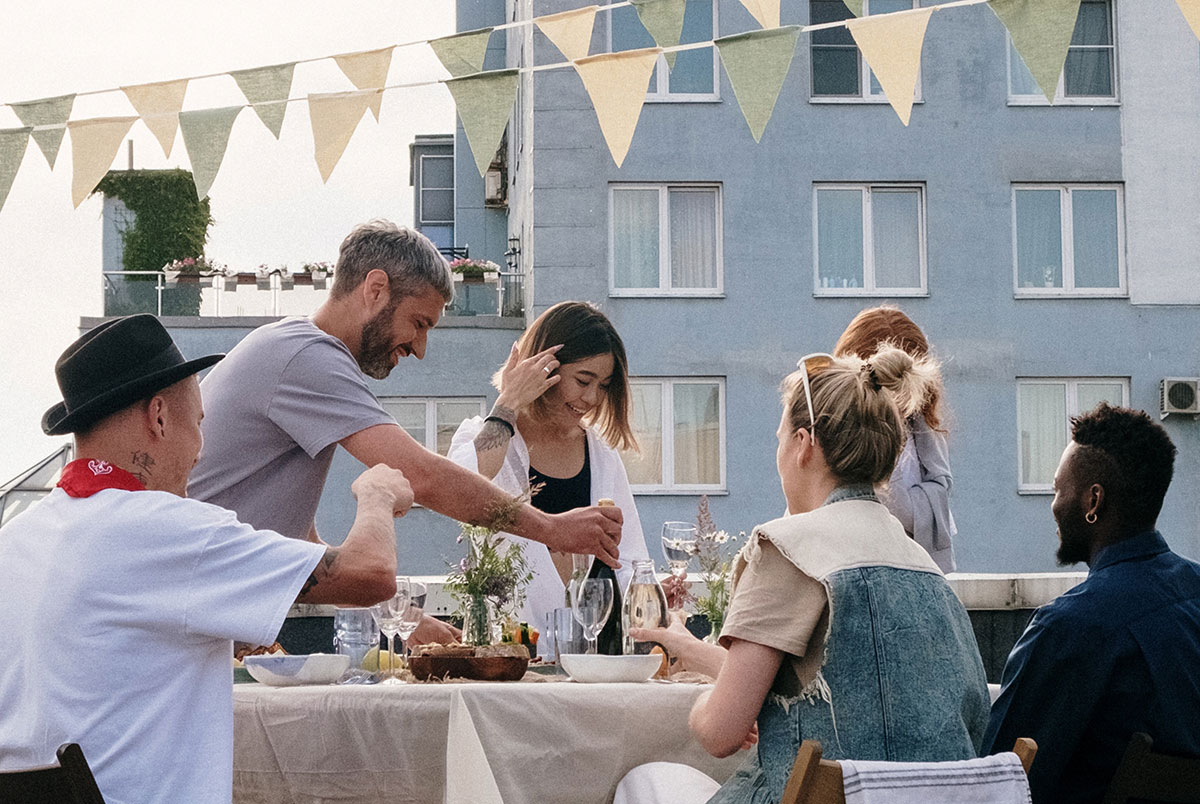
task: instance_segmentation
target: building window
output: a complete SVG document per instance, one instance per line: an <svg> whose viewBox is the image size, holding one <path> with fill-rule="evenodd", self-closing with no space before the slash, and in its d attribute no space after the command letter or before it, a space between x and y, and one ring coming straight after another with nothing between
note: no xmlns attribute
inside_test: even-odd
<svg viewBox="0 0 1200 804"><path fill-rule="evenodd" d="M1019 483L1018 490L1022 493L1050 493L1055 472L1062 453L1070 439L1070 417L1092 410L1102 401L1113 405L1129 406L1129 378L1018 378Z"/></svg>
<svg viewBox="0 0 1200 804"><path fill-rule="evenodd" d="M1121 185L1076 184L1013 185L1013 222L1016 295L1026 297L1050 295L1123 296L1127 294L1124 260L1123 199Z"/></svg>
<svg viewBox="0 0 1200 804"><path fill-rule="evenodd" d="M454 246L454 156L431 155L425 154L419 157L417 227L440 248L448 248Z"/></svg>
<svg viewBox="0 0 1200 804"><path fill-rule="evenodd" d="M641 453L627 452L622 454L631 485L636 493L666 493L719 491L725 488L725 391L723 378L631 378L633 425Z"/></svg>
<svg viewBox="0 0 1200 804"><path fill-rule="evenodd" d="M676 295L718 296L723 291L722 248L722 223L720 185L707 184L623 184L610 186L610 293L615 296Z"/></svg>
<svg viewBox="0 0 1200 804"><path fill-rule="evenodd" d="M717 77L717 54L714 46L676 52L674 67L669 67L665 56L660 56L649 85L646 101L680 101L719 100ZM631 5L612 9L610 13L610 53L656 46L654 40L641 23L635 10ZM717 35L717 4L712 0L688 0L685 11L681 40L681 44L712 41Z"/></svg>
<svg viewBox="0 0 1200 804"><path fill-rule="evenodd" d="M821 184L814 187L815 295L925 295L926 284L924 187L920 185L885 184Z"/></svg>
<svg viewBox="0 0 1200 804"><path fill-rule="evenodd" d="M484 414L485 399L476 397L452 398L380 397L381 404L412 437L427 448L443 456L447 455L453 435L463 420Z"/></svg>
<svg viewBox="0 0 1200 804"><path fill-rule="evenodd" d="M887 99L877 79L861 56L850 31L844 25L811 31L811 95L814 100L827 101L865 101L885 103ZM855 18L842 0L810 0L810 22L815 25ZM874 15L914 9L917 0L863 0L863 15ZM917 80L916 98L920 99L920 79Z"/></svg>
<svg viewBox="0 0 1200 804"><path fill-rule="evenodd" d="M1099 100L1116 101L1116 54L1112 0L1083 0L1080 6L1072 39L1055 95L1054 103L1094 105ZM1013 45L1009 36L1009 101L1018 104L1046 104L1045 97Z"/></svg>

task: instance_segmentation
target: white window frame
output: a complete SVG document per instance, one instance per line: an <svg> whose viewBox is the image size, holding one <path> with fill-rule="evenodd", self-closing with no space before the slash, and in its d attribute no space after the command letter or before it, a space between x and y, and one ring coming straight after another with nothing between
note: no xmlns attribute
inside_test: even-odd
<svg viewBox="0 0 1200 804"><path fill-rule="evenodd" d="M927 244L926 185L920 182L864 182L855 183L833 182L817 182L813 184L812 205L813 281L813 295L819 297L872 296L901 297L928 297L927 258ZM875 286L874 245L871 198L873 192L886 192L890 190L917 190L919 198L918 209L920 280L920 286L912 288L879 288ZM863 288L826 288L821 286L818 233L818 194L819 190L860 190L863 201L861 209L863 228Z"/></svg>
<svg viewBox="0 0 1200 804"><path fill-rule="evenodd" d="M809 86L809 102L816 104L888 104L889 101L882 89L877 93L872 92L871 83L872 72L860 50L855 46L859 75L859 93L855 95L815 95L813 84L813 70L811 49L825 47L821 45L814 45L810 38L809 71L810 75ZM923 104L923 68L919 66L914 93L914 104ZM863 0L863 16L869 16L870 0ZM913 8L919 8L920 0L912 0Z"/></svg>
<svg viewBox="0 0 1200 804"><path fill-rule="evenodd" d="M431 451L437 452L437 403L457 403L461 404L478 403L480 416L485 416L486 400L483 396L414 396L390 395L378 397L379 401L386 411L391 414L388 403L423 403L425 407L425 441L424 446Z"/></svg>
<svg viewBox="0 0 1200 804"><path fill-rule="evenodd" d="M670 93L669 88L669 68L664 54L659 56L655 66L655 91L646 93L645 102L654 103L674 103L717 102L721 101L720 90L721 74L718 66L719 62L718 49L712 45L713 91L709 93ZM712 24L712 39L719 39L718 26L720 0L712 0L713 15ZM613 52L611 19L607 29L607 51Z"/></svg>
<svg viewBox="0 0 1200 804"><path fill-rule="evenodd" d="M609 184L608 201L608 232L609 296L630 298L661 297L690 297L719 298L724 296L723 279L723 193L721 184L713 182L675 182L665 183L643 182L623 182ZM614 240L615 236L614 217L614 192L622 189L657 189L659 193L659 284L657 288L624 288L615 286ZM675 288L671 286L670 219L669 195L672 190L690 190L715 191L715 240L716 286L711 288Z"/></svg>
<svg viewBox="0 0 1200 804"><path fill-rule="evenodd" d="M1062 423L1066 443L1070 442L1069 434L1070 418L1081 413L1078 402L1078 390L1080 385L1099 384L1120 384L1122 388L1121 406L1128 407L1130 403L1130 377L1077 376L1075 377L1018 377L1016 383L1017 422L1016 433L1016 449L1018 493L1024 495L1045 495L1054 493L1052 484L1026 483L1022 475L1022 452L1021 435L1023 428L1021 417L1021 391L1022 387L1051 385L1056 386L1065 386L1067 416Z"/></svg>
<svg viewBox="0 0 1200 804"><path fill-rule="evenodd" d="M450 187L439 187L427 188L424 177L424 171L425 161L429 159L450 159L451 176L454 177L454 156L447 154L421 154L419 158L420 164L419 176L417 221L419 226L432 225L436 226L455 225L454 214L456 199L456 191L453 180ZM439 220L425 219L423 209L423 196L426 189L439 190L450 190L452 194L451 211L452 217L448 220Z"/></svg>
<svg viewBox="0 0 1200 804"><path fill-rule="evenodd" d="M1014 298L1052 298L1075 297L1100 298L1128 298L1128 281L1125 254L1125 221L1123 183L1036 183L1013 183L1011 193L1012 262ZM1119 285L1115 288L1076 288L1074 284L1074 266L1073 207L1070 193L1075 190L1115 190L1117 195L1117 250ZM1016 199L1018 190L1051 190L1058 189L1060 196L1060 236L1062 244L1062 287L1023 287L1020 280L1018 260L1018 229L1016 209Z"/></svg>
<svg viewBox="0 0 1200 804"><path fill-rule="evenodd" d="M634 495L727 494L726 378L721 376L640 376L630 378L630 384L659 384L661 391L660 401L662 444L661 484L630 484ZM696 384L710 385L714 383L718 386L719 451L720 482L716 484L675 484L674 479L674 405L673 393L675 385Z"/></svg>
<svg viewBox="0 0 1200 804"><path fill-rule="evenodd" d="M1053 105L1072 106L1120 106L1119 51L1118 42L1117 17L1114 0L1109 0L1110 28L1112 32L1112 72L1113 94L1109 96L1065 96L1065 66L1059 76L1054 98ZM1051 105L1040 90L1032 94L1014 94L1012 90L1013 63L1014 49L1010 35L1006 31L1007 100L1008 106L1047 106Z"/></svg>

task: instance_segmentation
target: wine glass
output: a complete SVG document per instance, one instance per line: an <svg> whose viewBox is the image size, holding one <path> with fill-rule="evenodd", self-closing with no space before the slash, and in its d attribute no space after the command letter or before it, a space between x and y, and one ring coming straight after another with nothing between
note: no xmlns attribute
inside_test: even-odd
<svg viewBox="0 0 1200 804"><path fill-rule="evenodd" d="M613 587L611 578L587 578L576 586L572 607L573 615L583 628L587 644L587 654L597 653L597 638L608 619L613 605Z"/></svg>
<svg viewBox="0 0 1200 804"><path fill-rule="evenodd" d="M406 663L411 652L409 644L409 639L421 622L427 594L426 584L401 577L397 579L398 590L407 596L408 603L401 616L401 625L397 635L404 641L404 652Z"/></svg>
<svg viewBox="0 0 1200 804"><path fill-rule="evenodd" d="M570 554L572 561L572 571L567 584L566 590L568 605L574 600L576 589L581 582L586 579L590 572L594 556L586 554Z"/></svg>
<svg viewBox="0 0 1200 804"><path fill-rule="evenodd" d="M670 521L664 523L662 533L663 552L668 562L671 574L681 580L687 573L688 564L695 553L698 528L694 523ZM680 611L683 606L683 595L677 595L674 600L673 610Z"/></svg>
<svg viewBox="0 0 1200 804"><path fill-rule="evenodd" d="M397 592L390 598L380 602L371 607L371 614L377 626L388 638L389 650L388 670L383 683L400 683L394 676L395 639L403 626L404 614L409 604L407 591L401 591L400 587L401 577L397 577Z"/></svg>

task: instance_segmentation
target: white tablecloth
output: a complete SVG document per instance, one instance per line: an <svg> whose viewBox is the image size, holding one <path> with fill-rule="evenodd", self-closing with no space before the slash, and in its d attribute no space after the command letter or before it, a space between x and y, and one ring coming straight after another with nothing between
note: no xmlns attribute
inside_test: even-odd
<svg viewBox="0 0 1200 804"><path fill-rule="evenodd" d="M689 764L723 782L744 759L742 754L721 760L708 756L689 734L686 720L693 702L707 687L688 684L580 684L569 682L445 684L273 688L246 684L234 686L234 804L400 803L443 804L448 773L470 783L452 785L452 789L486 789L492 778L504 804L607 804L618 781L633 766L659 759ZM458 711L453 759L447 767L447 736L451 709L457 707L459 695L470 718ZM488 767L462 759L472 755L470 729L476 734Z"/></svg>

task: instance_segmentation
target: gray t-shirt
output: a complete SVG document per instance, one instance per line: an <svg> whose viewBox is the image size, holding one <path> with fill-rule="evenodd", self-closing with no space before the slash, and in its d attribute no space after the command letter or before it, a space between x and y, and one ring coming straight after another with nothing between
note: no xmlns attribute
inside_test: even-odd
<svg viewBox="0 0 1200 804"><path fill-rule="evenodd" d="M290 318L258 328L241 341L200 383L205 414L202 426L204 443L200 459L190 476L188 496L235 511L240 520L256 528L273 530L295 539L308 536L337 443L364 428L395 422L369 390L356 360L345 345L304 318Z"/></svg>

